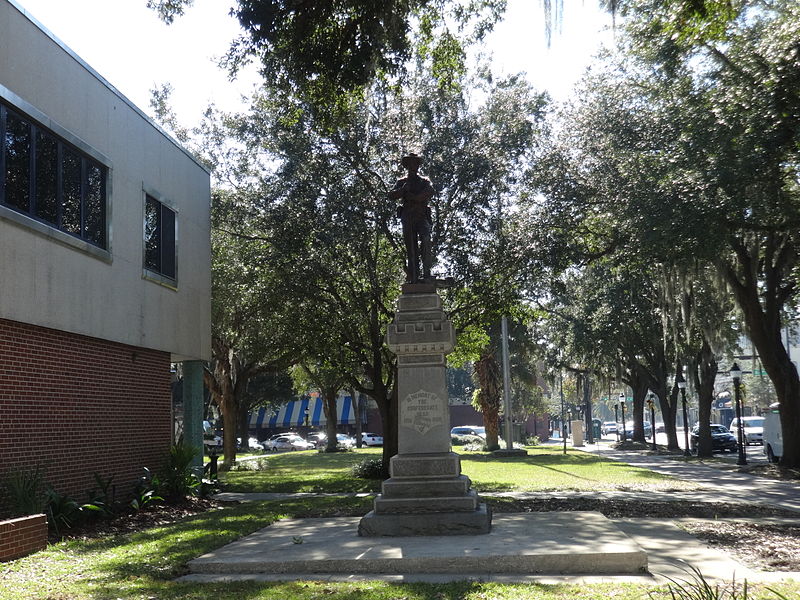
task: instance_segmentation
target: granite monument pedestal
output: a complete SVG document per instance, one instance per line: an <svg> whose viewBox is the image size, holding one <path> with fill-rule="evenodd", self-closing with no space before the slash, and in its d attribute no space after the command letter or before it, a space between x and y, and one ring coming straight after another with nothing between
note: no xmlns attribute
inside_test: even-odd
<svg viewBox="0 0 800 600"><path fill-rule="evenodd" d="M441 308L441 301L433 285L406 284L399 299L395 319L387 333L388 347L398 356L398 454L390 460L390 479L383 482L382 492L375 500L373 510L360 520L358 531L360 536L470 535L489 532L491 527L491 513L473 490L469 478L461 474L460 457L451 451L450 427L445 356L453 350L455 342L454 328Z"/></svg>

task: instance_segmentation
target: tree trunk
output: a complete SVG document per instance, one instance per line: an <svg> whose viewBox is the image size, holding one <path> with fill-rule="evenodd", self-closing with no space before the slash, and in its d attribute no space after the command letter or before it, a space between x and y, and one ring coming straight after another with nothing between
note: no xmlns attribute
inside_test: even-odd
<svg viewBox="0 0 800 600"><path fill-rule="evenodd" d="M475 362L473 367L480 386L478 394L478 408L482 414L486 433L486 440L487 450L491 451L499 449L499 414L501 393L500 392L500 367L493 353L487 349L479 361Z"/></svg>
<svg viewBox="0 0 800 600"><path fill-rule="evenodd" d="M236 435L240 440L239 449L244 452L249 451L249 406L245 403L240 402L237 408L237 426Z"/></svg>
<svg viewBox="0 0 800 600"><path fill-rule="evenodd" d="M781 312L789 297L787 291L779 286L783 274L779 270L779 265L763 259L766 274L764 283L753 276L756 270L752 266L760 257L751 256L744 244L734 240L732 244L741 267L738 272L729 265L722 269L743 314L749 336L760 357L763 366L774 386L780 405L780 416L783 438L783 452L780 464L791 469L800 467L800 377L783 343L781 332Z"/></svg>
<svg viewBox="0 0 800 600"><path fill-rule="evenodd" d="M355 414L355 423L356 433L355 431L356 447L358 448L362 448L362 427L363 405L363 398L361 394L356 392L356 390L351 390L351 400Z"/></svg>
<svg viewBox="0 0 800 600"><path fill-rule="evenodd" d="M368 394L376 403L380 414L383 427L383 439L382 462L385 473L389 474L390 459L398 453L398 437L397 388L395 384L391 391L391 395L387 397L387 390L385 385L381 384L372 388Z"/></svg>
<svg viewBox="0 0 800 600"><path fill-rule="evenodd" d="M338 423L336 399L337 401L338 390L321 390L323 397L323 409L326 420L326 443L325 452L336 452L338 444L337 435Z"/></svg>
<svg viewBox="0 0 800 600"><path fill-rule="evenodd" d="M644 426L644 412L645 400L649 387L645 380L641 380L637 386L633 388L633 413L632 417L633 421L633 430L632 441L642 442L646 442Z"/></svg>
<svg viewBox="0 0 800 600"><path fill-rule="evenodd" d="M701 349L697 356L691 372L698 395L698 410L699 425L697 453L698 457L711 457L713 449L710 427L711 415L714 399L714 385L718 369L718 364L708 342L704 339Z"/></svg>

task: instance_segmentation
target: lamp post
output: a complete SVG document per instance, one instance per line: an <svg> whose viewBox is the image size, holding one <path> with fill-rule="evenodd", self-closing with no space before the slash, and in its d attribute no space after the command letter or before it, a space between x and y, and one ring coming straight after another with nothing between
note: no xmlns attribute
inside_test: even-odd
<svg viewBox="0 0 800 600"><path fill-rule="evenodd" d="M688 430L689 426L687 414L686 393L685 394L686 383L680 371L676 375L676 384L681 393L682 405L682 412L684 431L684 456L691 457L691 451L689 447L689 434Z"/></svg>
<svg viewBox="0 0 800 600"><path fill-rule="evenodd" d="M740 389L740 383L742 372L737 363L734 362L730 369L729 373L733 379L735 396L736 417L738 426L737 431L738 458L737 465L742 466L747 465L744 438L744 428L742 427L741 412Z"/></svg>
<svg viewBox="0 0 800 600"><path fill-rule="evenodd" d="M309 426L309 419L310 411L308 407L306 407L304 411L304 424L307 429Z"/></svg>
<svg viewBox="0 0 800 600"><path fill-rule="evenodd" d="M657 452L656 437L655 424L654 395L651 391L648 395L647 401L650 411L651 432L652 438L652 449L655 454Z"/></svg>
<svg viewBox="0 0 800 600"><path fill-rule="evenodd" d="M561 413L561 433L563 445L563 454L566 455L567 451L567 447L566 438L567 428L565 418L564 396L563 391L563 374L560 369L560 391Z"/></svg>
<svg viewBox="0 0 800 600"><path fill-rule="evenodd" d="M619 405L620 404L615 404L614 406L615 418L615 423L619 423L618 411ZM619 428L615 426L615 431L617 442L619 442L620 438Z"/></svg>
<svg viewBox="0 0 800 600"><path fill-rule="evenodd" d="M621 409L622 421L621 420L622 426L622 441L624 442L627 438L625 420L625 402L626 398L624 392L620 392L619 397Z"/></svg>

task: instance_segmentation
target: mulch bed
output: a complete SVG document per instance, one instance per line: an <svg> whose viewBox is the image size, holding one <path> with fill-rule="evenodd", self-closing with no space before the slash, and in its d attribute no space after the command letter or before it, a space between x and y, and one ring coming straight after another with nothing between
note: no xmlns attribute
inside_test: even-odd
<svg viewBox="0 0 800 600"><path fill-rule="evenodd" d="M682 523L683 528L708 544L730 553L735 559L749 567L765 571L789 571L800 572L800 526L795 526L722 521L713 523L703 522Z"/></svg>
<svg viewBox="0 0 800 600"><path fill-rule="evenodd" d="M505 498L491 498L492 509L496 512L534 512L557 511L597 511L609 518L658 518L663 519L692 517L700 519L780 517L800 518L800 513L768 506L747 504L674 501L648 501L624 499L598 499L587 497L570 498L519 499Z"/></svg>
<svg viewBox="0 0 800 600"><path fill-rule="evenodd" d="M205 498L196 498L192 497L173 505L157 505L149 506L139 512L122 514L110 519L101 518L87 521L70 528L61 530L61 536L50 530L48 542L53 543L63 540L78 539L86 539L127 534L151 528L170 524L192 515L201 513L224 506L224 503Z"/></svg>

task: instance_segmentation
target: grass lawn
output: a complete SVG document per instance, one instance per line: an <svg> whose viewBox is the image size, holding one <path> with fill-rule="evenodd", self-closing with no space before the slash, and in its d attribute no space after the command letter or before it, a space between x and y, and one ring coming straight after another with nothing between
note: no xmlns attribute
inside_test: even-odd
<svg viewBox="0 0 800 600"><path fill-rule="evenodd" d="M471 478L474 487L481 493L510 491L584 490L688 489L691 484L627 464L609 460L585 452L570 450L564 456L560 447L539 446L528 448L529 456L521 458L496 458L484 453L462 453L462 472ZM364 448L354 452L329 454L313 452L292 452L271 457L265 462L263 471L232 471L223 475L227 491L252 492L362 492L379 491L381 482L355 479L349 474L352 465L368 458L380 458L382 449Z"/></svg>

